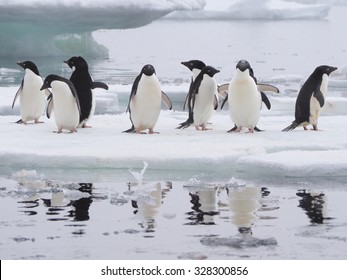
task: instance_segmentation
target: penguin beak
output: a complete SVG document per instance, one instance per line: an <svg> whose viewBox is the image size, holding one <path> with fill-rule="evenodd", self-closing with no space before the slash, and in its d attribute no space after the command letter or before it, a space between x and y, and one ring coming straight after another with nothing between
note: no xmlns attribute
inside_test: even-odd
<svg viewBox="0 0 347 280"><path fill-rule="evenodd" d="M17 65L21 66L19 67L26 68L24 66L24 62L17 62Z"/></svg>
<svg viewBox="0 0 347 280"><path fill-rule="evenodd" d="M50 87L48 85L47 83L44 83L40 89L40 91L41 91Z"/></svg>

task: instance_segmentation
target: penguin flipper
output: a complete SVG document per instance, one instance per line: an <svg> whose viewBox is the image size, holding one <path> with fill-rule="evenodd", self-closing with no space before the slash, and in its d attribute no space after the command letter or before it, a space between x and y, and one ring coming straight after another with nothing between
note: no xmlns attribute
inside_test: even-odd
<svg viewBox="0 0 347 280"><path fill-rule="evenodd" d="M323 93L321 92L320 87L321 86L317 87L313 94L314 97L316 98L320 105L320 107L323 107L325 102Z"/></svg>
<svg viewBox="0 0 347 280"><path fill-rule="evenodd" d="M261 93L262 102L265 104L269 111L271 108L271 104L268 98L265 93L261 91L260 93Z"/></svg>
<svg viewBox="0 0 347 280"><path fill-rule="evenodd" d="M12 105L12 110L14 107L14 105L16 101L23 89L24 81L23 79L21 85L15 95Z"/></svg>
<svg viewBox="0 0 347 280"><path fill-rule="evenodd" d="M213 102L214 110L217 110L218 108L219 103L218 99L216 95L214 95L214 101Z"/></svg>
<svg viewBox="0 0 347 280"><path fill-rule="evenodd" d="M287 127L282 130L284 132L288 132L295 129L295 128L299 126L299 125L296 121L292 121L294 122Z"/></svg>
<svg viewBox="0 0 347 280"><path fill-rule="evenodd" d="M228 99L228 94L227 94L221 105L221 108L222 110L224 106Z"/></svg>
<svg viewBox="0 0 347 280"><path fill-rule="evenodd" d="M186 96L183 107L183 111L187 110L186 109L189 97L189 92Z"/></svg>
<svg viewBox="0 0 347 280"><path fill-rule="evenodd" d="M47 118L50 118L51 114L53 110L54 105L53 101L53 97L52 99L53 95L51 93L48 98L48 102L46 110L46 114Z"/></svg>
<svg viewBox="0 0 347 280"><path fill-rule="evenodd" d="M94 81L93 80L91 89L100 88L107 90L109 89L108 85L102 82Z"/></svg>
<svg viewBox="0 0 347 280"><path fill-rule="evenodd" d="M228 94L229 84L225 84L217 86L217 90L219 94L220 95L225 99Z"/></svg>
<svg viewBox="0 0 347 280"><path fill-rule="evenodd" d="M170 111L172 108L172 103L168 96L162 91L161 92L162 101L169 109Z"/></svg>
<svg viewBox="0 0 347 280"><path fill-rule="evenodd" d="M264 84L260 83L256 85L258 86L257 87L260 92L271 92L278 93L280 92L278 88L274 86L268 84Z"/></svg>

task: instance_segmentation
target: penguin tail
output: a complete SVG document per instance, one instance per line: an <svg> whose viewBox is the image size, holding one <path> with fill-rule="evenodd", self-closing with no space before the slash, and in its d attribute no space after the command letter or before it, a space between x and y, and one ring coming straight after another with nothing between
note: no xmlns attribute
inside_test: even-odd
<svg viewBox="0 0 347 280"><path fill-rule="evenodd" d="M188 128L193 122L194 124L193 115L191 114L190 113L188 119L184 122L180 123L178 127L175 128L177 129L183 129Z"/></svg>
<svg viewBox="0 0 347 280"><path fill-rule="evenodd" d="M257 127L256 127L253 129L257 132L263 132L265 130L262 130Z"/></svg>
<svg viewBox="0 0 347 280"><path fill-rule="evenodd" d="M299 126L299 124L295 121L287 127L282 130L284 132L288 132L294 130L295 128Z"/></svg>
<svg viewBox="0 0 347 280"><path fill-rule="evenodd" d="M134 133L135 132L135 128L132 124L132 127L127 130L123 131L123 133Z"/></svg>

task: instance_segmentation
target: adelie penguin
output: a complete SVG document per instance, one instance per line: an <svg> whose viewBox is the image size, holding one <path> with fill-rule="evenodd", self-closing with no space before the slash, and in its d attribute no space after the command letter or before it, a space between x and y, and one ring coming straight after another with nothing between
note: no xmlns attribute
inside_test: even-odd
<svg viewBox="0 0 347 280"><path fill-rule="evenodd" d="M248 61L244 60L240 60L237 64L235 74L228 87L228 94L227 96L229 104L229 110L230 116L235 125L229 132L240 132L244 128L248 129L251 134L257 129L256 126L259 120L261 107L263 101L270 110L271 106L270 102L264 93L259 90L253 71ZM223 106L225 102L221 105Z"/></svg>
<svg viewBox="0 0 347 280"><path fill-rule="evenodd" d="M89 72L88 65L86 61L83 57L79 56L75 56L64 62L71 68L73 72L70 78L70 80L73 84L77 92L79 99L81 108L81 112L80 119L78 127L84 128L88 127L87 122L94 115L96 103L95 99L95 95L92 89L98 88L102 88L108 91L108 86L102 82L94 82Z"/></svg>
<svg viewBox="0 0 347 280"><path fill-rule="evenodd" d="M210 119L215 111L218 107L217 90L217 85L215 80L214 75L220 71L216 69L211 66L205 66L198 75L195 79L190 88L188 99L188 104L191 104L191 108L193 115L193 120L196 130L207 130L206 124Z"/></svg>
<svg viewBox="0 0 347 280"><path fill-rule="evenodd" d="M318 66L305 82L300 90L296 100L295 109L295 119L291 124L282 131L290 131L301 125L307 130L307 125L310 124L313 126L313 130L318 130L318 120L320 113L321 108L325 105L325 97L327 93L328 87L328 78L331 73L338 69L335 67L324 65L320 65L322 66Z"/></svg>
<svg viewBox="0 0 347 280"><path fill-rule="evenodd" d="M269 111L271 108L271 104L265 93L266 92L272 92L279 93L279 89L276 87L272 85L261 83L259 83L254 75L254 73L253 69L249 66L249 75L254 81L261 96L262 103L263 102L266 106ZM221 108L222 110L225 104L229 99L228 92L229 92L229 88L230 82L229 84L225 84L218 86L218 93L225 99L222 103ZM238 130L238 128L236 124L235 125L231 130L227 132L232 132ZM258 132L263 131L256 126L255 125L254 130ZM246 60L241 60L239 63L242 61L249 64ZM230 106L229 108L229 112L231 110ZM249 82L252 83L251 79Z"/></svg>
<svg viewBox="0 0 347 280"><path fill-rule="evenodd" d="M155 68L151 65L147 63L142 69L140 74L136 78L132 86L131 92L127 109L129 113L131 124L132 122L132 127L124 132L128 133L133 132L140 133L145 130L149 129L149 134L155 133L154 128L158 120L161 109L161 101L171 110L172 108L172 103L168 97L161 89L160 83L156 75Z"/></svg>
<svg viewBox="0 0 347 280"><path fill-rule="evenodd" d="M25 61L16 63L25 70L25 74L20 87L15 95L12 105L12 108L14 108L15 103L19 96L21 119L15 123L19 123L27 124L27 122L34 121L34 123L40 123L40 117L44 112L46 104L46 98L49 94L49 90L40 90L43 84L43 80L39 73L37 66L31 61Z"/></svg>
<svg viewBox="0 0 347 280"><path fill-rule="evenodd" d="M184 122L180 123L177 129L187 128L188 127L193 123L194 123L193 117L192 104L188 102L189 97L189 93L191 90L192 85L195 79L204 67L206 66L205 63L200 60L191 60L189 61L181 62L181 64L187 67L192 73L191 81L188 93L185 99L183 110L185 110L188 106L188 119Z"/></svg>
<svg viewBox="0 0 347 280"><path fill-rule="evenodd" d="M46 113L49 119L53 110L54 114L55 120L58 130L57 131L53 131L59 134L63 132L63 129L68 130L72 133L77 132L77 128L80 122L81 110L78 95L76 90L74 86L70 80L64 78L57 75L48 75L45 79L43 84L40 90L51 88L53 93L48 97L48 103Z"/></svg>

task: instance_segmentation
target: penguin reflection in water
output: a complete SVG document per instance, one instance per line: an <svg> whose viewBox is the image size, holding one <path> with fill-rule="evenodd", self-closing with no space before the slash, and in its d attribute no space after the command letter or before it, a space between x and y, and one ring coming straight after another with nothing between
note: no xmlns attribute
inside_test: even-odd
<svg viewBox="0 0 347 280"><path fill-rule="evenodd" d="M51 88L53 93L48 97L49 102L48 102L46 114L49 119L53 110L54 113L55 121L58 128L55 132L59 134L63 132L63 129L69 130L72 133L77 132L77 128L80 120L81 110L77 92L74 86L71 81L57 75L48 75L45 80L43 84L41 90Z"/></svg>
<svg viewBox="0 0 347 280"><path fill-rule="evenodd" d="M313 126L313 130L318 131L318 119L320 115L320 109L324 106L325 102L325 97L327 93L328 87L328 78L330 74L338 68L329 66L323 64L322 66L318 66L305 82L300 90L296 101L295 108L295 120L287 127L282 131L290 131L301 125L307 130L307 125L310 124Z"/></svg>
<svg viewBox="0 0 347 280"><path fill-rule="evenodd" d="M48 90L40 90L43 84L43 80L39 73L37 66L31 61L26 61L22 62L18 62L17 65L21 66L25 70L25 74L20 87L17 92L15 96L12 105L13 109L14 105L19 96L21 119L15 123L22 124L26 124L30 121L34 121L35 124L40 123L39 119L44 112L46 104L46 97L50 94Z"/></svg>
<svg viewBox="0 0 347 280"><path fill-rule="evenodd" d="M151 65L147 64L142 69L140 74L136 78L132 86L131 92L127 109L130 115L130 119L133 127L123 132L130 133L134 132L137 133L142 133L142 131L148 129L150 134L156 133L154 129L160 114L161 106L162 101L171 111L172 107L172 103L168 97L161 89L160 83L156 75L155 68Z"/></svg>
<svg viewBox="0 0 347 280"><path fill-rule="evenodd" d="M76 90L79 100L81 108L81 112L80 119L78 127L85 128L91 128L87 125L87 121L91 119L94 114L96 103L95 99L95 95L93 91L96 88L102 88L108 91L108 87L105 83L93 81L93 80L89 73L87 61L83 57L79 56L75 56L64 62L73 70L70 80L73 84Z"/></svg>

